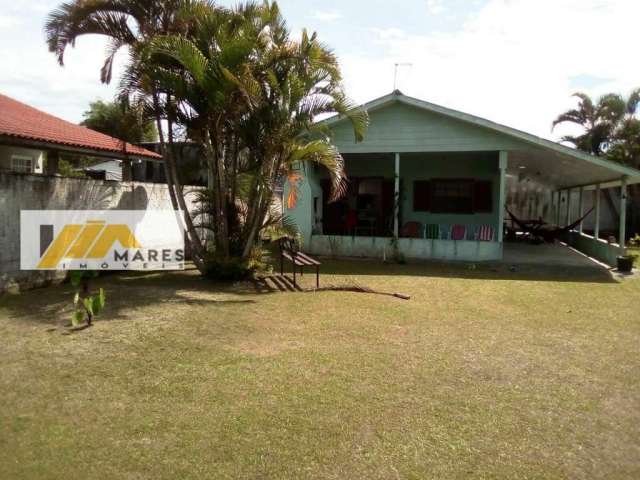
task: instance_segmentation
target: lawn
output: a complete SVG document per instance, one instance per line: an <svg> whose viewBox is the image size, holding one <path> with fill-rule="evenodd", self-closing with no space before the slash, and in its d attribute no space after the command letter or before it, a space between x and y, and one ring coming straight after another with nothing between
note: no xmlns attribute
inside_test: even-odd
<svg viewBox="0 0 640 480"><path fill-rule="evenodd" d="M640 280L613 281L605 272L533 270L429 264L397 265L358 261L334 261L325 266L324 284L357 284L413 296L409 301L378 295L342 292L266 293L254 283L220 286L200 279L195 272L109 275L98 280L108 294L108 308L93 328L67 335L62 325L68 317L71 290L68 284L0 298L0 479L103 479L304 478L352 479L535 478L607 479L640 478ZM312 274L302 280L311 286Z"/></svg>

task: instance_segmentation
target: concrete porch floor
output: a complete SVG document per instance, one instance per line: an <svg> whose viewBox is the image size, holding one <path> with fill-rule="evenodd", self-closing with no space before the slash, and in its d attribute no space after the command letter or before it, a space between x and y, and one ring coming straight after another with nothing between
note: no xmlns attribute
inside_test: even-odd
<svg viewBox="0 0 640 480"><path fill-rule="evenodd" d="M595 270L605 271L609 270L602 264L597 263L588 257L560 243L536 245L524 242L517 242L511 243L505 242L503 252L503 263L511 265L522 265L552 267L557 268L570 267L591 268Z"/></svg>

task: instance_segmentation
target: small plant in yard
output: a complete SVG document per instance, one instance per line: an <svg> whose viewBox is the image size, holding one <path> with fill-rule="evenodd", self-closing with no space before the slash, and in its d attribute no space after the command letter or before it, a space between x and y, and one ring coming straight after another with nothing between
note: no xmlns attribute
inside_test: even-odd
<svg viewBox="0 0 640 480"><path fill-rule="evenodd" d="M101 287L97 294L92 294L90 288L90 279L97 277L98 273L94 271L86 271L79 270L70 272L70 281L76 290L73 301L74 305L74 311L71 318L72 327L77 327L84 323L88 326L92 325L94 316L98 315L104 309L106 297L103 289Z"/></svg>

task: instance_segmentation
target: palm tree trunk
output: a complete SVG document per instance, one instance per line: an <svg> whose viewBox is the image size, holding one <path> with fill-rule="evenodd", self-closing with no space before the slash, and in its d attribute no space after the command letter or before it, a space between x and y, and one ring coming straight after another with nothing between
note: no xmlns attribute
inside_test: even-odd
<svg viewBox="0 0 640 480"><path fill-rule="evenodd" d="M154 88L152 95L156 126L158 133L160 144L161 152L163 159L163 165L171 202L173 210L175 211L179 210L176 196L174 188L175 188L175 184L173 180L168 162L168 158L164 134L162 128L158 94Z"/></svg>
<svg viewBox="0 0 640 480"><path fill-rule="evenodd" d="M183 213L184 220L187 230L187 234L192 251L194 255L193 260L199 270L203 273L204 264L203 260L205 255L204 248L201 240L196 229L192 218L184 197L184 191L183 186L180 182L176 166L174 152L173 125L172 114L168 115L168 125L169 155L168 153L169 164L178 203Z"/></svg>
<svg viewBox="0 0 640 480"><path fill-rule="evenodd" d="M213 201L213 219L215 231L215 235L214 242L216 250L215 254L224 258L229 258L230 254L228 232L228 224L226 202L224 174L224 168L222 164L219 145L213 143L211 134L208 131L206 135L207 155L207 162L212 173L213 187L212 195Z"/></svg>

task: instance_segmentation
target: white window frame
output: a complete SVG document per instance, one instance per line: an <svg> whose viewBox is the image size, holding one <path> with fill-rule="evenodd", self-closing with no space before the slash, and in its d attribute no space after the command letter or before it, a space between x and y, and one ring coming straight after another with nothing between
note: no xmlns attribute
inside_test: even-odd
<svg viewBox="0 0 640 480"><path fill-rule="evenodd" d="M35 170L35 162L33 156L20 154L15 154L11 156L11 170L16 172L25 173L33 173Z"/></svg>

